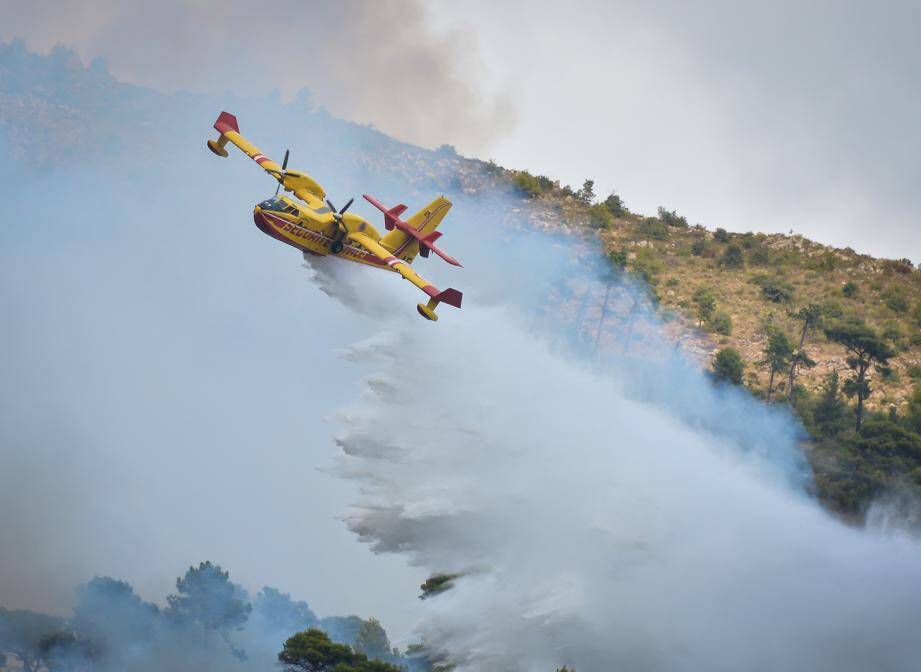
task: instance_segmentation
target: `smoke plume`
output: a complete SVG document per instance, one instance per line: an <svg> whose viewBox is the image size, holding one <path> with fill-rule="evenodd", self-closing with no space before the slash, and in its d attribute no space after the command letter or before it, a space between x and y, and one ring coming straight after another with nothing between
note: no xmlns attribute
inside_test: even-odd
<svg viewBox="0 0 921 672"><path fill-rule="evenodd" d="M90 3L20 2L0 1L0 40L23 38L31 50L48 51L60 43L74 48L86 62L101 57L117 79L169 93L181 90L215 94L263 95L275 89L288 98L307 86L316 102L338 116L361 123L372 123L398 138L431 147L451 142L472 153L482 149L514 125L514 106L506 86L494 96L476 58L476 44L470 33L432 30L420 0L381 3L365 0L302 2L283 0L267 5L236 1L215 4L183 0L159 2L95 0Z"/></svg>
<svg viewBox="0 0 921 672"><path fill-rule="evenodd" d="M642 336L625 348L626 310L608 319L613 325L602 337L603 357L569 347L520 307L514 294L502 306L465 308L463 317L433 331L396 329L350 348L345 356L374 368L362 400L341 411L339 475L360 482L364 495L346 517L348 527L378 553L397 553L429 571L462 575L450 590L427 600L418 633L431 651L457 663L459 670L550 670L564 664L580 669L679 670L910 670L921 664L921 647L913 625L921 615L919 545L906 537L874 535L844 526L825 514L806 492L809 484L796 443L800 432L791 417L733 390L716 388L659 337L660 327L651 316L629 327ZM546 279L544 256L506 257L508 276ZM627 308L645 300L627 284L617 284Z"/></svg>

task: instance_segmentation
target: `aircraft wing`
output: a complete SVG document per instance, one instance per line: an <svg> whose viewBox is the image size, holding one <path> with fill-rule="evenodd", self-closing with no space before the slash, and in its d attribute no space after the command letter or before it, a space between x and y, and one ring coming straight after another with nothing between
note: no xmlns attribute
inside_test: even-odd
<svg viewBox="0 0 921 672"><path fill-rule="evenodd" d="M213 125L220 134L218 140L208 140L208 148L218 156L227 157L228 153L225 147L228 142L236 146L281 184L285 190L290 192L313 207L322 207L326 192L314 179L300 171L288 170L261 152L261 150L245 138L240 132L236 117L224 110Z"/></svg>
<svg viewBox="0 0 921 672"><path fill-rule="evenodd" d="M441 291L415 272L410 265L397 258L388 250L367 235L359 232L352 232L347 235L348 239L359 244L387 264L404 278L412 283L430 297L427 304L419 304L417 308L420 314L428 320L438 320L433 310L441 301L457 308L461 307L462 293L455 289L451 288Z"/></svg>

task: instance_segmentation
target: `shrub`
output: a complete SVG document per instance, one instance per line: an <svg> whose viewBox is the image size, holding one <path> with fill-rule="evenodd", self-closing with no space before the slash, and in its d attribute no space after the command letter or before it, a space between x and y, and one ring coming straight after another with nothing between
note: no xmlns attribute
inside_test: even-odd
<svg viewBox="0 0 921 672"><path fill-rule="evenodd" d="M610 252L609 256L613 264L617 267L621 269L625 268L627 264L627 256L628 254L626 248L621 248L621 249Z"/></svg>
<svg viewBox="0 0 921 672"><path fill-rule="evenodd" d="M832 319L839 319L844 315L844 311L840 302L835 299L829 299L821 304L821 312L824 317Z"/></svg>
<svg viewBox="0 0 921 672"><path fill-rule="evenodd" d="M667 280L666 285L666 286L671 287L679 286L680 282L676 277L672 277Z"/></svg>
<svg viewBox="0 0 921 672"><path fill-rule="evenodd" d="M730 243L727 247L719 262L720 265L724 267L734 269L743 267L744 261L743 255L741 247L734 243Z"/></svg>
<svg viewBox="0 0 921 672"><path fill-rule="evenodd" d="M912 365L907 368L906 373L910 379L917 382L921 380L921 365Z"/></svg>
<svg viewBox="0 0 921 672"><path fill-rule="evenodd" d="M714 238L717 242L724 243L729 241L729 234L725 229L721 228L717 228L714 234Z"/></svg>
<svg viewBox="0 0 921 672"><path fill-rule="evenodd" d="M636 258L633 263L633 272L641 277L651 285L657 284L657 276L664 268L663 262L657 253L653 250L649 248L640 248L636 254Z"/></svg>
<svg viewBox="0 0 921 672"><path fill-rule="evenodd" d="M893 321L888 321L883 325L882 334L885 339L892 341L897 342L904 338L906 335L900 323Z"/></svg>
<svg viewBox="0 0 921 672"><path fill-rule="evenodd" d="M882 365L877 368L882 378L887 381L893 383L898 383L900 379L896 370L889 366Z"/></svg>
<svg viewBox="0 0 921 672"><path fill-rule="evenodd" d="M598 228L609 229L614 223L614 217L605 205L601 204L596 204L589 207L589 215L591 224Z"/></svg>
<svg viewBox="0 0 921 672"><path fill-rule="evenodd" d="M731 317L726 311L716 311L711 317L708 322L709 328L716 333L728 336L732 334L732 322Z"/></svg>
<svg viewBox="0 0 921 672"><path fill-rule="evenodd" d="M695 256L703 256L704 253L707 247L707 241L703 238L698 238L693 241L691 248L691 253Z"/></svg>
<svg viewBox="0 0 921 672"><path fill-rule="evenodd" d="M914 267L912 261L906 258L898 260L886 260L884 263L885 270L892 272L903 274L910 274Z"/></svg>
<svg viewBox="0 0 921 672"><path fill-rule="evenodd" d="M675 211L669 211L662 207L658 207L658 217L665 225L677 228L683 228L685 229L689 227L688 223L685 217L677 215Z"/></svg>
<svg viewBox="0 0 921 672"><path fill-rule="evenodd" d="M903 314L907 312L909 308L909 302L903 290L897 287L892 287L885 291L882 296L888 308L898 314Z"/></svg>
<svg viewBox="0 0 921 672"><path fill-rule="evenodd" d="M757 245L751 249L748 255L748 262L753 265L764 266L770 264L770 256L768 248L762 245Z"/></svg>
<svg viewBox="0 0 921 672"><path fill-rule="evenodd" d="M758 275L752 278L752 282L760 287L764 296L770 301L776 303L786 303L792 300L794 291L793 287L779 278L774 278L764 275Z"/></svg>
<svg viewBox="0 0 921 672"><path fill-rule="evenodd" d="M737 385L741 385L742 383L745 365L739 352L729 346L720 350L714 359L713 366L713 376L716 381L725 381Z"/></svg>
<svg viewBox="0 0 921 672"><path fill-rule="evenodd" d="M512 180L519 191L529 198L540 196L544 192L544 188L539 178L532 175L526 171L519 171Z"/></svg>
<svg viewBox="0 0 921 672"><path fill-rule="evenodd" d="M652 217L646 217L638 226L638 231L641 236L652 239L660 240L664 240L668 239L669 234L667 225L660 219Z"/></svg>
<svg viewBox="0 0 921 672"><path fill-rule="evenodd" d="M849 298L853 298L857 296L859 292L859 287L856 283L852 281L848 281L842 288L842 293L845 297Z"/></svg>

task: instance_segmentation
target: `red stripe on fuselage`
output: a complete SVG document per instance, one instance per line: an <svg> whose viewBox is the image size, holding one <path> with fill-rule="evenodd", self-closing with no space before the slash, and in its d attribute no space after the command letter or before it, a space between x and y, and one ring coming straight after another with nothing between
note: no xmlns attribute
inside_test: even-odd
<svg viewBox="0 0 921 672"><path fill-rule="evenodd" d="M296 241L284 235L284 232L293 232L296 228L301 235L299 237L314 241L329 249L334 241L334 238L299 225L265 211L254 212L254 220L258 228L268 235L300 250L315 253L316 251L297 244ZM345 245L341 254L331 256L340 256L351 260L369 264L381 268L392 270L391 258L394 262L405 263L391 256L387 261L383 261L375 255L364 250L351 245Z"/></svg>

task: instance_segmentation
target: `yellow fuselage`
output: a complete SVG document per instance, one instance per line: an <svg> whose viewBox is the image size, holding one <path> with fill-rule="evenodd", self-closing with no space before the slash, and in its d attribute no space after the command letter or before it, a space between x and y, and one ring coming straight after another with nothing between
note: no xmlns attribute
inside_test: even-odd
<svg viewBox="0 0 921 672"><path fill-rule="evenodd" d="M261 231L278 240L305 252L322 256L333 254L338 257L391 271L395 269L375 255L339 236L340 229L329 208L312 209L283 196L265 201L254 207L254 222ZM347 232L359 232L374 240L380 240L380 235L374 227L358 216L347 212L343 217L343 226ZM336 254L332 251L337 239L342 245L342 250Z"/></svg>

